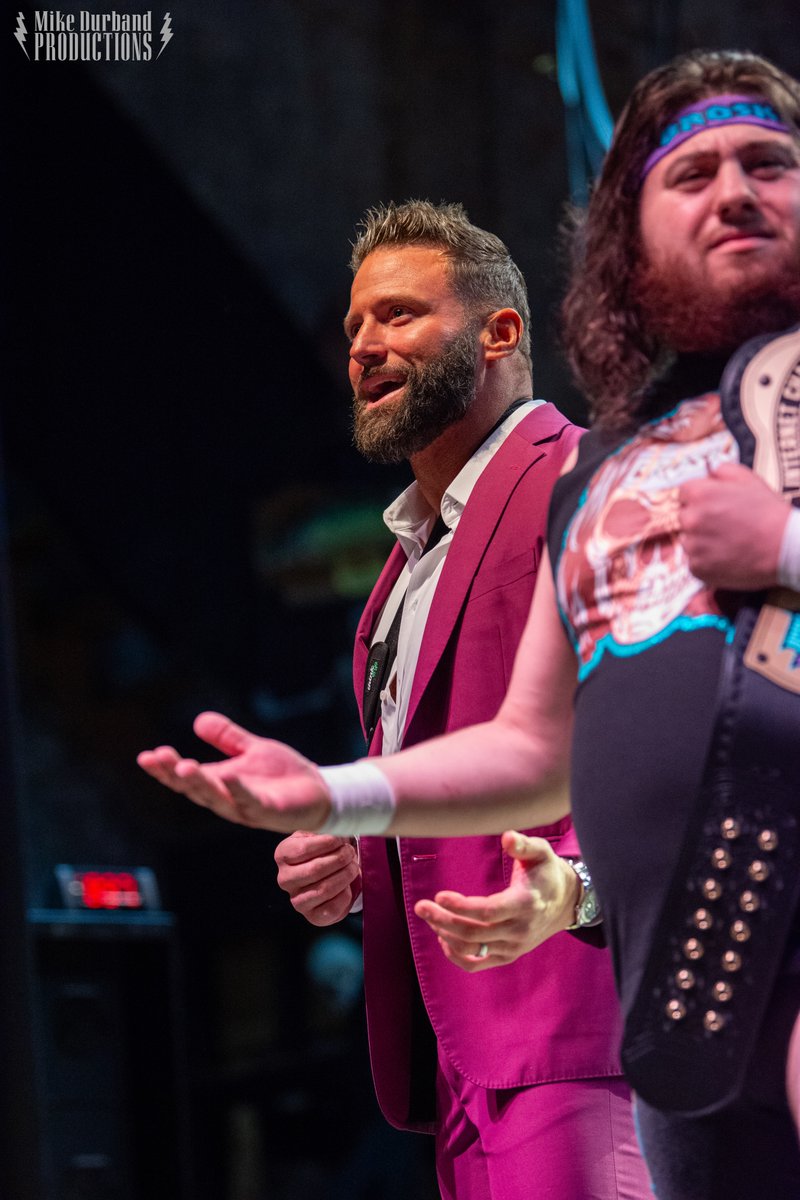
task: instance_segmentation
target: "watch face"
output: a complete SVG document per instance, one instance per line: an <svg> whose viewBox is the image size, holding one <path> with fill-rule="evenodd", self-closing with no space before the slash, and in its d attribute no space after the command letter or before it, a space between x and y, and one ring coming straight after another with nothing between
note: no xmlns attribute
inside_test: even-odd
<svg viewBox="0 0 800 1200"><path fill-rule="evenodd" d="M594 889L590 889L586 893L580 906L579 919L579 925L590 925L599 915L600 910Z"/></svg>

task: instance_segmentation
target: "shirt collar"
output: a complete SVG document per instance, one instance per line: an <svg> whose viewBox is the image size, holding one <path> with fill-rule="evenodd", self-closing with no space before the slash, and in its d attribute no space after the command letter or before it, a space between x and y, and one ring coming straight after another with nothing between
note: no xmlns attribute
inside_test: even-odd
<svg viewBox="0 0 800 1200"><path fill-rule="evenodd" d="M441 516L450 531L456 528L470 495L480 475L513 428L536 407L543 404L544 400L533 400L514 410L487 438L478 448L446 489L441 501ZM384 512L383 517L385 523L401 544L407 556L423 548L435 519L434 512L425 499L416 481L413 481Z"/></svg>

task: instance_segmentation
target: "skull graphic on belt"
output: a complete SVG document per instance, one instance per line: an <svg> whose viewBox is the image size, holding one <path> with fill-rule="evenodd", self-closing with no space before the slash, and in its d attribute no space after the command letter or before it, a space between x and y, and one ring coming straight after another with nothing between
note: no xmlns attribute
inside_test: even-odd
<svg viewBox="0 0 800 1200"><path fill-rule="evenodd" d="M738 457L735 442L722 422L716 395L684 402L674 414L646 427L603 463L590 482L583 503L572 520L558 570L559 598L576 631L581 664L589 663L608 638L619 647L635 646L664 634L684 614L691 617L707 612L720 613L711 593L691 574L679 536L678 488L684 481L705 476L710 469Z"/></svg>

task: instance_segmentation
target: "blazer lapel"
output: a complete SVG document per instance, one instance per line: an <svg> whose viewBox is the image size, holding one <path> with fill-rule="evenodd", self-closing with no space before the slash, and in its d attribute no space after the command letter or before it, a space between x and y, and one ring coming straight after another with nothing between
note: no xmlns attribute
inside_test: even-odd
<svg viewBox="0 0 800 1200"><path fill-rule="evenodd" d="M509 500L525 473L547 455L543 444L553 439L568 422L550 403L533 410L507 437L478 479L463 512L445 561L427 621L412 689L405 729L410 728L421 699L432 678L453 631L481 562Z"/></svg>

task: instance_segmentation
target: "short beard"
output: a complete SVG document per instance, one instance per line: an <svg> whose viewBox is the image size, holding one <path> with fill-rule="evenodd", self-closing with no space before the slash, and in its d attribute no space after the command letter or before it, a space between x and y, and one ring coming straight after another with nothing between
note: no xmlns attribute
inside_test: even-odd
<svg viewBox="0 0 800 1200"><path fill-rule="evenodd" d="M777 269L753 269L743 275L738 285L714 286L698 277L675 258L658 265L642 263L635 272L632 284L633 300L641 312L644 330L664 347L679 352L716 352L733 351L749 339L758 335L782 330L800 320L800 243L790 259Z"/></svg>
<svg viewBox="0 0 800 1200"><path fill-rule="evenodd" d="M411 366L403 369L404 395L397 403L390 400L371 409L358 395L353 397L353 439L357 449L370 461L386 464L399 463L426 448L449 427L465 417L475 398L478 353L477 328L470 324L457 333L439 355L420 366ZM382 368L364 374L367 378L381 375ZM393 377L401 372L391 371Z"/></svg>

